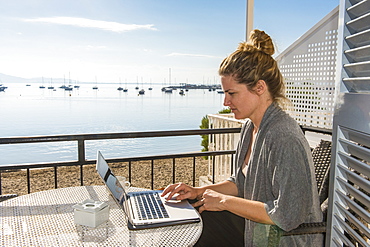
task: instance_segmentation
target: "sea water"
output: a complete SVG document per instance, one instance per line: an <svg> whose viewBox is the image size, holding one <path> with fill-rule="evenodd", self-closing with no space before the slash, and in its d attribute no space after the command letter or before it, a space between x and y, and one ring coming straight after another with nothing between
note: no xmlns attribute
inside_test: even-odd
<svg viewBox="0 0 370 247"><path fill-rule="evenodd" d="M119 84L79 84L80 88L75 88L71 91L66 91L58 87L62 85L53 85L55 90L49 89L47 84L44 89L39 88L40 84L8 83L5 92L0 92L0 137L25 137L55 135L113 133L144 131L157 131L195 129L199 129L202 117L208 114L216 113L223 108L223 95L215 91L196 89L189 90L184 96L180 95L178 90L174 90L172 94L161 92L162 85L152 85L153 90L148 90L148 85L120 85L128 88L128 92L118 91ZM94 159L98 149L108 158L155 155L198 151L201 150L201 136L188 136L184 137L172 137L85 141L87 159ZM0 165L12 164L65 161L77 160L77 142L50 142L44 143L0 145ZM146 89L144 95L139 95L134 86ZM97 85L97 90L92 88Z"/></svg>

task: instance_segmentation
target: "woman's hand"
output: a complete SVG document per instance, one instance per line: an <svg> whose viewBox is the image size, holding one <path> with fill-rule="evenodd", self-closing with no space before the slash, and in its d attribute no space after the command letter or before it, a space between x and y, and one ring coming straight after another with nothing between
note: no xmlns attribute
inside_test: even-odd
<svg viewBox="0 0 370 247"><path fill-rule="evenodd" d="M177 193L176 200L192 199L196 199L199 198L202 193L202 192L199 188L195 188L191 186L187 185L183 183L177 183L175 184L168 185L162 193L162 197L166 196L167 194L169 195L165 198L168 198L169 201Z"/></svg>
<svg viewBox="0 0 370 247"><path fill-rule="evenodd" d="M207 211L221 211L226 210L224 203L226 199L228 196L217 192L213 190L209 189L207 189L203 194L201 200L200 200L192 205L195 207L201 206L199 208L199 212L201 213L206 210Z"/></svg>

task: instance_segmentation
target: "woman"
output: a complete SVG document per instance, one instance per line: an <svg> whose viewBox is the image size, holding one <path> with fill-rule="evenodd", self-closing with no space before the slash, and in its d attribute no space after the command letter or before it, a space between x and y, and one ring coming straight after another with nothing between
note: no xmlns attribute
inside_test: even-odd
<svg viewBox="0 0 370 247"><path fill-rule="evenodd" d="M270 225L275 225L286 231L292 230L305 222L316 222L322 220L318 197L312 158L310 148L298 124L288 114L283 111L284 106L288 101L284 94L284 82L276 62L272 57L274 48L271 38L262 31L252 30L249 43L241 43L236 51L223 60L219 69L223 89L225 93L224 105L229 107L237 119L248 119L242 129L240 138L236 153L234 174L226 181L220 183L202 187L192 187L182 183L170 185L163 191L163 196L168 195L169 199L178 192L177 199L199 199L193 205L199 208L204 224L203 234L196 245L201 246L219 246L232 244L250 246L267 246L270 229ZM322 246L322 237L318 235L302 235L298 236L281 237L280 242L274 244L282 246Z"/></svg>

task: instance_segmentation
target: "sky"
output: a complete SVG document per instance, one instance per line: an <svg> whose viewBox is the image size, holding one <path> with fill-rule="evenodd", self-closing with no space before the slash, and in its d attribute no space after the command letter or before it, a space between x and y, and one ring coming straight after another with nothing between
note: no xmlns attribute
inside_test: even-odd
<svg viewBox="0 0 370 247"><path fill-rule="evenodd" d="M25 78L69 78L80 82L117 83L157 83L169 85L184 83L201 84L219 83L218 67L223 58L234 51L240 42L246 41L246 0L91 0L0 0L0 73ZM254 0L254 28L262 30L269 34L275 42L277 53L281 52L317 23L339 4L339 0Z"/></svg>

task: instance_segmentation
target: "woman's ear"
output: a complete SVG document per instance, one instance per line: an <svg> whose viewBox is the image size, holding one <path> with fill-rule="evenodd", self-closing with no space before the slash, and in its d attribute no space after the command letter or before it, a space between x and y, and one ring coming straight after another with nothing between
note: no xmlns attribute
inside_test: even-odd
<svg viewBox="0 0 370 247"><path fill-rule="evenodd" d="M255 87L255 91L258 95L262 95L266 90L267 92L267 86L265 81L263 80L259 80L256 85Z"/></svg>

